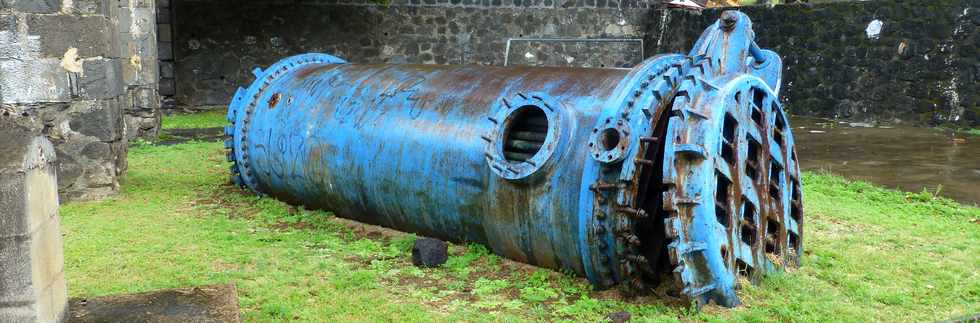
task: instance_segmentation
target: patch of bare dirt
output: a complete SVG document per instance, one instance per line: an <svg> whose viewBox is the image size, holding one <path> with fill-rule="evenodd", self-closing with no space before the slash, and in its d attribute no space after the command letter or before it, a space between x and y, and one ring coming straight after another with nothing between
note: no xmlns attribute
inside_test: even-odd
<svg viewBox="0 0 980 323"><path fill-rule="evenodd" d="M240 322L237 292L234 284L213 285L162 290L135 294L115 295L93 298L77 298L69 301L69 321L86 323L142 322L165 323L190 322L212 323L223 322Z"/></svg>

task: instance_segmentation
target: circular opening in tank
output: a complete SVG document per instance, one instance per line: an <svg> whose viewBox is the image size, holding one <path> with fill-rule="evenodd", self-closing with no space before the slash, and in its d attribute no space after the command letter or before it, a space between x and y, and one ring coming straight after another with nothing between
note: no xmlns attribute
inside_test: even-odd
<svg viewBox="0 0 980 323"><path fill-rule="evenodd" d="M604 150L605 149L607 151L615 149L619 145L620 141L620 136L619 131L613 128L607 128L600 133L599 142Z"/></svg>
<svg viewBox="0 0 980 323"><path fill-rule="evenodd" d="M519 163L524 162L532 158L535 154L539 152L544 143L548 133L549 127L548 119L545 113L540 107L533 105L525 105L516 109L508 120L505 129L506 129L503 137L503 151L505 159L510 162Z"/></svg>

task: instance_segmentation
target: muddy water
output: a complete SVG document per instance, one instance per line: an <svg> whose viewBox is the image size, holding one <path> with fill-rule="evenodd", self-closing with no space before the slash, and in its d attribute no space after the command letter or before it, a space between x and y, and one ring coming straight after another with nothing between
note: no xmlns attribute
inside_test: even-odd
<svg viewBox="0 0 980 323"><path fill-rule="evenodd" d="M862 180L905 191L920 192L925 189L970 205L980 204L980 137L956 133L946 130L907 127L881 128L810 118L794 118L791 122L801 167L807 170L823 170L849 178Z"/></svg>

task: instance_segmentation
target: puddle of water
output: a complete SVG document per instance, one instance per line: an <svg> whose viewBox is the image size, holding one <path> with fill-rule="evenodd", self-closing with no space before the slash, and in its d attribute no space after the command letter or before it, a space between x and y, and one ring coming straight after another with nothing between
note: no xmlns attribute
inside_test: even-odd
<svg viewBox="0 0 980 323"><path fill-rule="evenodd" d="M967 204L980 205L980 136L954 133L947 130L908 127L876 128L861 124L851 125L828 120L798 117L794 117L791 122L801 167L807 170L822 170L848 178L864 180L885 186L911 192L920 192L924 189L935 193L940 186L939 194Z"/></svg>

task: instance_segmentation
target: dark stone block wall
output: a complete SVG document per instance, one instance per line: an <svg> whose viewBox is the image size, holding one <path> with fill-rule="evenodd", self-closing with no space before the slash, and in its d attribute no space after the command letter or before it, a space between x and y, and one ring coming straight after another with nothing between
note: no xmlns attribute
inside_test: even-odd
<svg viewBox="0 0 980 323"><path fill-rule="evenodd" d="M267 66L286 56L308 52L325 52L358 63L505 64L598 67L631 67L646 57L668 52L686 52L702 31L726 9L705 10L701 13L652 7L640 1L569 0L394 0L390 7L374 5L361 0L257 0L233 3L219 0L172 0L176 18L174 44L177 105L186 107L225 106L236 88L251 83L251 69ZM978 27L980 0L882 0L878 1L838 1L833 3L740 7L755 21L759 44L783 55L785 69L782 93L792 113L884 124L904 123L977 127L980 123L980 109L977 104L978 62ZM506 55L508 38L589 38L643 39L642 46L637 42L604 42L513 41ZM876 20L881 23L879 34L870 37L865 30Z"/></svg>
<svg viewBox="0 0 980 323"><path fill-rule="evenodd" d="M174 33L175 29L173 22L172 5L170 0L157 0L157 37L158 41L157 46L158 50L157 53L159 60L159 93L161 97L161 108L167 110L173 110L175 103L174 96L176 92L175 66L173 50Z"/></svg>
<svg viewBox="0 0 980 323"><path fill-rule="evenodd" d="M782 55L785 68L782 93L792 113L884 124L909 123L923 125L980 126L980 106L978 100L980 77L980 0L881 0L813 5L797 5L746 7L740 8L753 19L760 47L772 49ZM702 15L672 10L665 20L661 12L653 13L652 24L646 28L648 40L660 35L661 21L665 21L669 27L658 48L655 41L648 41L648 52L685 49L699 36L703 27L717 19L722 10L705 10ZM880 23L880 34L869 36L868 30L877 19Z"/></svg>
<svg viewBox="0 0 980 323"><path fill-rule="evenodd" d="M489 64L503 65L506 57L509 64L562 66L630 67L643 60L641 27L646 25L646 2L627 0L621 4L611 0L395 0L389 8L360 1L282 1L266 0L243 2L173 0L176 31L174 47L176 59L176 103L182 107L225 106L238 86L246 86L254 79L250 71L256 67L266 67L286 56L309 52L324 52L357 63ZM512 41L509 55L505 55L508 38L605 38L634 40L621 42L530 40Z"/></svg>
<svg viewBox="0 0 980 323"><path fill-rule="evenodd" d="M156 87L157 78L156 39L153 2L145 0L123 1L91 0L0 0L0 115L26 127L40 131L53 143L57 156L58 186L62 199L98 199L118 192L119 180L126 167L127 140L139 136L155 136L159 123L159 102Z"/></svg>

